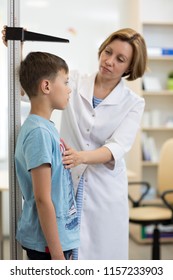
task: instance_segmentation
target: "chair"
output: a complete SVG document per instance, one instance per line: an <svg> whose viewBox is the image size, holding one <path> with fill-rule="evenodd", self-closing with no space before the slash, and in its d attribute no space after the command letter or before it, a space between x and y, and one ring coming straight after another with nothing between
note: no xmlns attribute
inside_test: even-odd
<svg viewBox="0 0 173 280"><path fill-rule="evenodd" d="M163 145L161 149L159 162L158 167L158 197L162 200L162 204L155 205L151 202L146 204L144 199L150 188L149 182L129 182L129 199L132 205L129 211L129 222L131 223L140 224L141 226L152 225L154 226L152 241L152 259L156 260L160 260L160 231L158 227L160 225L164 225L164 226L173 224L173 139L168 139ZM140 196L138 200L134 199L132 195L130 194L130 190L132 185L140 185L138 184L145 186L145 190Z"/></svg>

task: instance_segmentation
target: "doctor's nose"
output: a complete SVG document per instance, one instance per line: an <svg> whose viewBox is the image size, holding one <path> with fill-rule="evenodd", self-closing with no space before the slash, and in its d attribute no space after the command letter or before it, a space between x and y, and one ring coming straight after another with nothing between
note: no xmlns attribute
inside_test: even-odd
<svg viewBox="0 0 173 280"><path fill-rule="evenodd" d="M107 58L105 62L107 64L105 65L112 66L113 65L114 59L113 57L108 57L110 58Z"/></svg>

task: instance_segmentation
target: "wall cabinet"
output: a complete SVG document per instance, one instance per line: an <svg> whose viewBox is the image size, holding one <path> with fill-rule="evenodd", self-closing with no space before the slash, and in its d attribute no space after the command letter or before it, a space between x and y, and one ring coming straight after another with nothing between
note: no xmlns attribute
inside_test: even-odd
<svg viewBox="0 0 173 280"><path fill-rule="evenodd" d="M173 137L173 91L167 89L167 85L168 75L173 69L173 23L149 22L142 22L142 31L146 41L148 53L148 69L142 80L141 89L142 87L142 94L145 99L146 105L142 122L141 137L141 169L142 179L150 182L152 187L153 187L151 195L155 196L157 193L157 171L160 149L166 139Z"/></svg>
<svg viewBox="0 0 173 280"><path fill-rule="evenodd" d="M142 121L140 140L141 144L141 158L140 162L141 172L141 180L150 182L151 189L147 199L153 199L157 198L157 174L160 151L163 144L167 139L173 137L173 90L168 90L167 85L168 73L173 70L173 54L166 55L160 53L162 49L173 50L173 24L167 24L143 22L142 25L143 34L146 40L148 51L148 70L141 81L141 95L144 97L146 105ZM140 243L150 243L151 239L147 233L148 232L152 233L154 229L149 226L142 227L138 225L134 225L130 224L130 236ZM167 234L167 228L162 228L163 235L161 232L161 242L173 242L173 226L170 230L170 227ZM168 37L166 40L165 33ZM163 40L159 37L163 36ZM158 33L160 29L161 34Z"/></svg>

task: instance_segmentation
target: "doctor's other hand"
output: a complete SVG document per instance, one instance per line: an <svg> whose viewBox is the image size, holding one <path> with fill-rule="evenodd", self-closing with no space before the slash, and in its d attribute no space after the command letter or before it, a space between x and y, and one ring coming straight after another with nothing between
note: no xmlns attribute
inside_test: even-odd
<svg viewBox="0 0 173 280"><path fill-rule="evenodd" d="M3 26L3 30L1 32L3 36L2 37L3 44L6 46L8 45L6 39L5 41L6 35L6 26L7 25Z"/></svg>
<svg viewBox="0 0 173 280"><path fill-rule="evenodd" d="M83 160L82 155L83 155L82 151L79 152L74 149L70 147L66 146L66 149L63 154L63 159L62 161L65 168L68 169L75 167L83 163Z"/></svg>
<svg viewBox="0 0 173 280"><path fill-rule="evenodd" d="M3 36L2 37L3 44L7 47L8 45L8 41L6 41L6 27L8 26L4 25L2 31L1 32ZM22 40L21 42L21 48L23 48L23 46L24 42ZM28 29L24 28L25 31L28 31L26 30Z"/></svg>

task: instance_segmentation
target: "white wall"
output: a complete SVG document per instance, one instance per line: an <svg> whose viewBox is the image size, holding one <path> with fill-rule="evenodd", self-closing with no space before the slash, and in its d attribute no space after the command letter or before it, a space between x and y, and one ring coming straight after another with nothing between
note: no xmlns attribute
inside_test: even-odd
<svg viewBox="0 0 173 280"><path fill-rule="evenodd" d="M71 70L72 69L76 69L83 73L90 73L97 70L97 51L100 44L109 34L117 29L124 27L128 25L128 14L126 14L127 8L123 9L129 5L129 1L125 0L106 0L108 1L92 0L66 0L62 1L58 0L40 1L28 0L26 1L21 1L21 26L27 27L28 31L32 31L64 38L68 38L71 42L68 44L59 43L33 42L26 42L24 46L24 55L31 51L39 50L51 52L63 57L67 62ZM57 128L59 128L61 116L61 112L53 111L52 119L56 124Z"/></svg>
<svg viewBox="0 0 173 280"><path fill-rule="evenodd" d="M114 31L119 28L128 24L128 19L124 8L127 4L128 0L106 0L108 1L92 0L67 0L59 1L61 0L38 1L28 0L26 1L21 1L21 25L26 26L28 30L32 30L38 32L66 38L70 39L70 44L46 43L33 43L26 42L25 46L26 52L39 49L49 51L64 57L67 61L71 69L80 69L81 72L90 72L97 69L97 49L100 44L110 32Z"/></svg>
<svg viewBox="0 0 173 280"><path fill-rule="evenodd" d="M0 101L1 99L0 106L0 161L5 159L7 156L7 107L7 51L1 40L0 41L0 86L1 84L0 93ZM0 13L0 28L1 30L3 26L7 21L7 7L6 2L5 0L1 0Z"/></svg>
<svg viewBox="0 0 173 280"><path fill-rule="evenodd" d="M140 9L141 19L142 21L153 22L171 22L172 24L173 14L173 1L171 0L140 0Z"/></svg>

